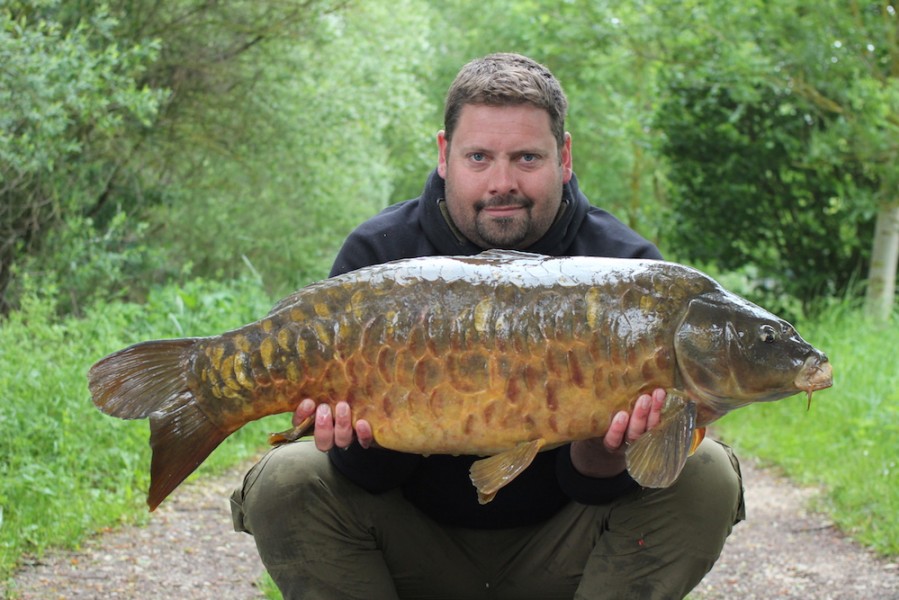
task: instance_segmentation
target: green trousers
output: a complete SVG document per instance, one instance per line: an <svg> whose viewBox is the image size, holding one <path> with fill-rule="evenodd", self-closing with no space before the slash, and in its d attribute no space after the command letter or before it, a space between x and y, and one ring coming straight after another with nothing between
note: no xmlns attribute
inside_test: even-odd
<svg viewBox="0 0 899 600"><path fill-rule="evenodd" d="M743 494L738 462L728 447L707 439L689 460L681 476L670 489L639 490L608 505L588 506L573 502L548 521L533 526L496 530L477 530L442 526L422 514L397 491L376 495L365 492L334 470L327 458L308 441L289 444L271 450L248 474L231 499L235 530L253 534L262 561L286 599L366 600L415 599L467 600L488 599L682 599L713 566L734 524L743 518Z"/></svg>

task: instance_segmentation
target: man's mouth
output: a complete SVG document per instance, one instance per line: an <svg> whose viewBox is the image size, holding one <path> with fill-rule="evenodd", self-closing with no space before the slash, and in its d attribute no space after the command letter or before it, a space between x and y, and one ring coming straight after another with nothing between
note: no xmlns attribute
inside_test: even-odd
<svg viewBox="0 0 899 600"><path fill-rule="evenodd" d="M532 204L526 198L510 197L497 197L484 202L479 208L480 211L490 216L501 218L510 216L518 212L528 210Z"/></svg>
<svg viewBox="0 0 899 600"><path fill-rule="evenodd" d="M518 205L503 205L505 206L486 207L481 211L489 216L500 217L507 217L519 211L525 210L524 206Z"/></svg>

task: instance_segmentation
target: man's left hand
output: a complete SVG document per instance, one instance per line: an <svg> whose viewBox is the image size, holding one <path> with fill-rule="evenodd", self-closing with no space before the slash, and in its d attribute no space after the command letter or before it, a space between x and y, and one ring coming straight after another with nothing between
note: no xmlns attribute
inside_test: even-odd
<svg viewBox="0 0 899 600"><path fill-rule="evenodd" d="M631 414L626 411L620 411L614 416L605 437L573 442L570 447L572 464L579 473L590 477L613 477L623 472L626 467L624 452L626 444L633 443L644 433L658 424L665 401L666 393L664 389L658 388L650 394L640 395Z"/></svg>

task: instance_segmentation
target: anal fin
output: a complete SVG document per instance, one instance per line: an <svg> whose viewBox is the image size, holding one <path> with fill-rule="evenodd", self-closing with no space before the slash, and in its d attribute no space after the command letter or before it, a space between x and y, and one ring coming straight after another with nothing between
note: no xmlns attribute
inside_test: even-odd
<svg viewBox="0 0 899 600"><path fill-rule="evenodd" d="M539 438L535 440L520 443L511 449L487 458L481 459L473 463L470 469L470 477L478 492L478 499L480 504L485 504L491 501L499 490L510 482L529 466L545 443L545 439Z"/></svg>
<svg viewBox="0 0 899 600"><path fill-rule="evenodd" d="M314 415L303 420L300 424L288 430L268 434L268 443L273 446L280 445L286 443L295 442L314 429Z"/></svg>
<svg viewBox="0 0 899 600"><path fill-rule="evenodd" d="M704 434L699 434L695 427L696 417L696 406L692 401L669 391L659 424L639 437L626 451L627 469L636 482L644 488L665 488L673 484L679 475L688 457L700 443Z"/></svg>

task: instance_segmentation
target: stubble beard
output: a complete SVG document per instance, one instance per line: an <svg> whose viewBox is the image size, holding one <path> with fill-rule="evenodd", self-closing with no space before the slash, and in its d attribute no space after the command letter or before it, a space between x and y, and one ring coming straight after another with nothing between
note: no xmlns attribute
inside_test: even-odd
<svg viewBox="0 0 899 600"><path fill-rule="evenodd" d="M475 229L481 243L491 248L506 248L511 249L520 248L532 234L532 215L533 201L526 197L513 195L492 196L489 200L479 202L475 204ZM524 209L524 213L506 217L497 217L491 216L484 212L484 208L500 207L504 206L517 206Z"/></svg>

